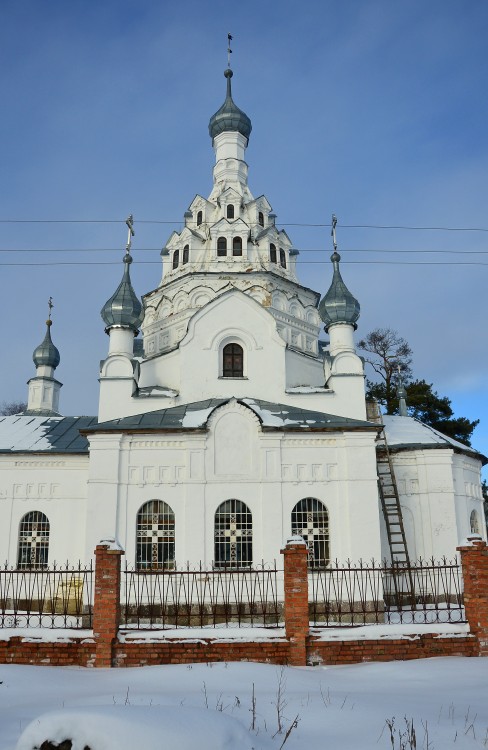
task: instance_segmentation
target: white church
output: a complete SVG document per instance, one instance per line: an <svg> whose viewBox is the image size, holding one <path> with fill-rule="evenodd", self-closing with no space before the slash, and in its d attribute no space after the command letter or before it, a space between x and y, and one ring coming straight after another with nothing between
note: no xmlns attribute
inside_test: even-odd
<svg viewBox="0 0 488 750"><path fill-rule="evenodd" d="M127 563L139 570L161 570L190 565L243 568L279 558L280 549L288 536L300 534L308 544L310 569L326 567L330 560L411 560L454 556L456 548L471 532L486 537L479 472L486 457L407 416L376 416L366 408L364 362L355 350L355 335L361 307L342 279L334 232L330 287L324 296L300 284L297 252L264 195L255 198L249 189L246 153L252 128L250 119L234 102L231 89L232 69L225 70L227 91L223 106L210 118L209 131L215 155L212 190L207 198L197 195L184 214L184 230L172 233L162 251L162 278L140 301L130 282L132 217L128 221L129 234L121 282L101 311L109 348L101 367L98 416L61 416L56 371L61 356L52 341L50 318L44 339L32 354L36 370L28 385L28 408L20 415L0 417L0 560L15 568L42 567L67 560L89 562L100 539L115 539L125 551ZM323 325L329 340L320 340Z"/></svg>

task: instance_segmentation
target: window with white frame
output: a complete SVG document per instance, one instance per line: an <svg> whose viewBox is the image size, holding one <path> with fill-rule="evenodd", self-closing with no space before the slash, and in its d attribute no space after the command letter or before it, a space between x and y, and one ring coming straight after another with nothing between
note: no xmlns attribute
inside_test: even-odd
<svg viewBox="0 0 488 750"><path fill-rule="evenodd" d="M472 534L480 534L480 527L478 514L476 510L472 510L471 514L470 515L470 530Z"/></svg>
<svg viewBox="0 0 488 750"><path fill-rule="evenodd" d="M247 505L238 499L230 499L223 502L217 509L215 514L214 537L214 564L216 568L237 568L252 566L252 514Z"/></svg>
<svg viewBox="0 0 488 750"><path fill-rule="evenodd" d="M141 507L137 515L136 540L136 569L141 570L161 570L174 568L175 558L175 519L174 512L168 504L160 500L150 500Z"/></svg>
<svg viewBox="0 0 488 750"><path fill-rule="evenodd" d="M291 535L299 535L303 537L308 549L308 565L310 569L318 569L323 568L329 563L329 533L328 512L323 503L315 498L308 497L299 501L292 510L291 519Z"/></svg>
<svg viewBox="0 0 488 750"><path fill-rule="evenodd" d="M17 568L43 568L47 566L48 562L50 525L47 516L43 513L39 511L31 511L23 516L20 522L19 529L18 551L17 564Z"/></svg>

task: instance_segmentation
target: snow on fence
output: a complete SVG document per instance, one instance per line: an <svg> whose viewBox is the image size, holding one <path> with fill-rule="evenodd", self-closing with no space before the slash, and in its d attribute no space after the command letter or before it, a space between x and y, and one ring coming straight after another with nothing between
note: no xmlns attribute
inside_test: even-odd
<svg viewBox="0 0 488 750"><path fill-rule="evenodd" d="M12 568L5 565L0 571L0 627L9 628L88 628L92 628L93 598L93 576L94 570L92 564L83 567L80 562L77 566L66 566Z"/></svg>
<svg viewBox="0 0 488 750"><path fill-rule="evenodd" d="M456 560L450 561L445 558L440 561L421 559L407 566L403 564L364 562L341 564L337 561L329 563L328 567L309 574L310 621L316 627L360 626L370 624L399 624L457 623L466 622L463 598L463 582L461 566Z"/></svg>

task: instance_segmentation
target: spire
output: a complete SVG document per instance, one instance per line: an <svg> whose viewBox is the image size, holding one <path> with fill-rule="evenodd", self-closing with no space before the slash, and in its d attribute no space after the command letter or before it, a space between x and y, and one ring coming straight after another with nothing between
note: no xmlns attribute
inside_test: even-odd
<svg viewBox="0 0 488 750"><path fill-rule="evenodd" d="M124 267L123 277L117 289L110 299L106 302L101 311L101 315L106 326L105 330L107 334L112 327L131 329L136 336L140 325L144 318L144 310L141 302L137 297L132 286L130 276L130 265L132 262L132 258L130 254L131 244L131 240L135 233L133 227L133 217L131 214L126 221L128 229L128 239L126 247L126 253L123 259Z"/></svg>
<svg viewBox="0 0 488 750"><path fill-rule="evenodd" d="M407 393L402 380L401 373L401 369L398 365L398 379L397 396L399 400L399 415L403 417L407 417L408 415L406 399Z"/></svg>
<svg viewBox="0 0 488 750"><path fill-rule="evenodd" d="M228 131L238 132L245 137L248 142L252 127L251 120L234 102L232 97L231 80L233 76L233 72L230 66L230 56L232 53L230 46L230 41L234 38L228 33L228 68L223 72L227 81L226 98L220 109L210 118L209 127L209 132L213 142L216 136L223 132Z"/></svg>
<svg viewBox="0 0 488 750"><path fill-rule="evenodd" d="M333 240L334 251L331 257L331 261L334 269L332 282L330 288L320 302L318 308L320 316L324 323L326 330L332 325L339 323L351 325L356 329L356 323L360 314L360 307L359 303L346 286L341 275L339 265L341 257L337 251L336 232L337 218L333 213L332 218L332 228L331 233Z"/></svg>
<svg viewBox="0 0 488 750"><path fill-rule="evenodd" d="M56 369L60 362L60 356L59 351L52 341L50 331L52 324L51 315L51 311L53 307L52 297L50 297L48 303L49 311L48 318L46 321L46 331L45 336L41 344L37 346L33 353L33 361L36 367L45 366Z"/></svg>

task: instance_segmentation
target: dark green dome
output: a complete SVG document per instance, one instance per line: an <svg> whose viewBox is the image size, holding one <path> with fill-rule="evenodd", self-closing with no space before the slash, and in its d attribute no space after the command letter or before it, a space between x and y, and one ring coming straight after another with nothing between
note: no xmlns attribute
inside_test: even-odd
<svg viewBox="0 0 488 750"><path fill-rule="evenodd" d="M224 73L227 80L227 92L225 101L221 108L210 118L209 127L209 132L213 142L214 138L221 133L227 131L239 132L248 139L252 129L251 119L241 110L237 107L232 98L231 85L232 71L229 67Z"/></svg>
<svg viewBox="0 0 488 750"><path fill-rule="evenodd" d="M36 367L43 366L49 366L54 369L60 364L60 355L58 349L52 342L50 333L50 329L52 322L49 318L46 322L47 329L43 342L33 351L33 360Z"/></svg>
<svg viewBox="0 0 488 750"><path fill-rule="evenodd" d="M142 303L137 297L131 284L129 268L133 258L127 252L123 260L124 264L124 271L122 279L117 289L110 299L106 302L101 311L101 316L106 326L106 332L113 327L122 327L132 329L136 334L144 318L144 311Z"/></svg>
<svg viewBox="0 0 488 750"><path fill-rule="evenodd" d="M356 323L360 314L360 307L359 303L347 288L341 276L339 267L340 255L335 251L331 257L334 268L333 278L330 288L320 302L318 310L321 318L325 325L326 331L332 325L336 323L343 323L352 325L356 328Z"/></svg>

